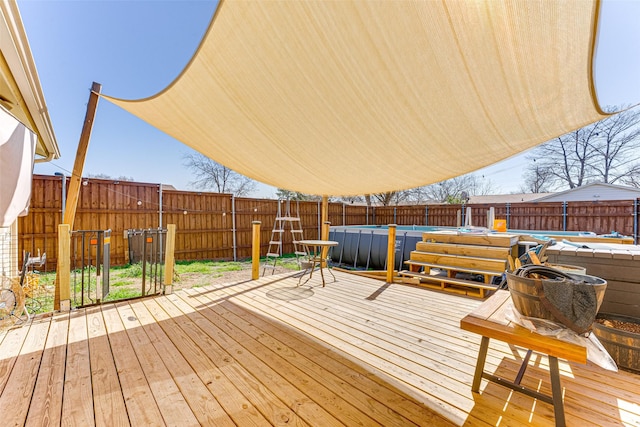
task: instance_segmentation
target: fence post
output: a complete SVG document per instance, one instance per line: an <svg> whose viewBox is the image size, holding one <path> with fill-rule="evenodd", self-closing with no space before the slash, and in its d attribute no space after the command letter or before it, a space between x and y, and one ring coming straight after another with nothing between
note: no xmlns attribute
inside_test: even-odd
<svg viewBox="0 0 640 427"><path fill-rule="evenodd" d="M322 224L321 213L321 208L320 201L318 201L317 204L317 233L318 239L321 239L321 228Z"/></svg>
<svg viewBox="0 0 640 427"><path fill-rule="evenodd" d="M428 226L428 205L425 205L425 226Z"/></svg>
<svg viewBox="0 0 640 427"><path fill-rule="evenodd" d="M176 224L167 224L167 235L165 257L165 273L164 294L172 294L172 284L174 273L175 247L175 240Z"/></svg>
<svg viewBox="0 0 640 427"><path fill-rule="evenodd" d="M510 203L506 203L506 226L507 230L511 228L510 221Z"/></svg>
<svg viewBox="0 0 640 427"><path fill-rule="evenodd" d="M638 199L634 199L634 209L633 218L634 216L633 230L634 244L637 245L638 243Z"/></svg>
<svg viewBox="0 0 640 427"><path fill-rule="evenodd" d="M70 311L70 224L59 224L58 229L58 241L57 264L56 284L55 288L54 309L62 311Z"/></svg>
<svg viewBox="0 0 640 427"><path fill-rule="evenodd" d="M343 208L342 221L342 225L345 226L346 224L346 205L343 201Z"/></svg>
<svg viewBox="0 0 640 427"><path fill-rule="evenodd" d="M252 280L257 280L259 276L260 256L260 229L261 221L252 221Z"/></svg>
<svg viewBox="0 0 640 427"><path fill-rule="evenodd" d="M387 262L387 268L386 283L393 283L394 272L395 266L395 251L396 229L396 224L388 224L388 239Z"/></svg>
<svg viewBox="0 0 640 427"><path fill-rule="evenodd" d="M234 262L237 261L237 250L236 221L235 200L235 195L232 195L232 229L233 251L233 258Z"/></svg>

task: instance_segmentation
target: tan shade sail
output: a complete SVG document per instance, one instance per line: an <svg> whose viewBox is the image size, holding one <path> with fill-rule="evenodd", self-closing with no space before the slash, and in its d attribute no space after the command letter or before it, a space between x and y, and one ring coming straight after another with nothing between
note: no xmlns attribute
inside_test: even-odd
<svg viewBox="0 0 640 427"><path fill-rule="evenodd" d="M454 1L257 1L221 1L201 46L182 74L164 91L148 99L129 101L106 97L128 111L211 158L247 176L270 185L313 194L354 195L404 189L432 183L472 171L514 155L557 136L603 118L594 93L592 69L599 1L536 0L508 1L480 0Z"/></svg>

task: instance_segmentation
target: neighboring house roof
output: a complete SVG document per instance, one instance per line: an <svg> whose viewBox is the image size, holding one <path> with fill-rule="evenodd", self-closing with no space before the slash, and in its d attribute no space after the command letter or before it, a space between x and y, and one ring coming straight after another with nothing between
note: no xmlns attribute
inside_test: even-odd
<svg viewBox="0 0 640 427"><path fill-rule="evenodd" d="M511 203L528 202L537 201L541 198L552 194L554 193L520 193L518 194L509 194L487 195L474 195L469 197L469 204L496 204Z"/></svg>
<svg viewBox="0 0 640 427"><path fill-rule="evenodd" d="M60 157L59 149L55 136L36 68L16 2L12 1L0 1L0 103L12 115L35 133L38 137L36 148L36 161L49 161Z"/></svg>
<svg viewBox="0 0 640 427"><path fill-rule="evenodd" d="M640 189L638 188L611 184L599 183L594 183L545 196L535 201L540 202L576 201L621 200L630 200L640 198Z"/></svg>

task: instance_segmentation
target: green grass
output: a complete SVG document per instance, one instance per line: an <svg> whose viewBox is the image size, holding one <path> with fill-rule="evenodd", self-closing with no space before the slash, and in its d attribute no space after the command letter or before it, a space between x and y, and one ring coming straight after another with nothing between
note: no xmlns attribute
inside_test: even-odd
<svg viewBox="0 0 640 427"><path fill-rule="evenodd" d="M141 292L140 289L133 289L123 288L121 289L111 289L104 301L112 301L131 298L141 296Z"/></svg>
<svg viewBox="0 0 640 427"><path fill-rule="evenodd" d="M129 286L134 284L135 283L133 280L127 279L114 280L114 278L110 276L110 287L116 287Z"/></svg>
<svg viewBox="0 0 640 427"><path fill-rule="evenodd" d="M115 277L142 278L142 263L135 263L137 264L132 264L125 266L119 266L111 268L111 278Z"/></svg>
<svg viewBox="0 0 640 427"><path fill-rule="evenodd" d="M176 270L177 274L189 273L205 275L201 279L192 284L193 288L208 285L208 278L219 278L226 272L246 270L251 269L251 259L240 261L213 261L209 260L197 261L176 261ZM140 281L142 274L142 267L141 263L131 265L121 266L112 266L110 272L110 292L104 302L141 296ZM53 297L56 272L39 273L39 283L45 290L32 307L37 308L37 313L53 312ZM277 260L277 266L290 270L298 270L298 265L295 255L287 254ZM81 270L71 272L72 287L75 284L71 297L75 295L80 299L81 285ZM85 272L85 287L88 279L91 283L92 297L95 298L95 268L91 268L87 277L87 272ZM261 265L265 262L265 258L261 258ZM91 301L85 297L85 302Z"/></svg>

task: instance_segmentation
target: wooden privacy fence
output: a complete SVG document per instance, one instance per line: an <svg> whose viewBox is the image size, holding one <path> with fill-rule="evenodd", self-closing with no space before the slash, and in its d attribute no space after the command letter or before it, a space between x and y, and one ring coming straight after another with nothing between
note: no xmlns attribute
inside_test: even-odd
<svg viewBox="0 0 640 427"><path fill-rule="evenodd" d="M89 178L83 179L74 226L74 230L112 230L111 249L111 265L122 265L128 262L128 244L124 236L127 229L155 228L169 224L176 224L175 256L177 260L227 259L243 259L251 257L252 221L261 221L261 255L266 253L279 203L284 214L287 202L267 199L237 198L227 194L167 190L156 184L129 182ZM638 200L622 201L575 202L565 203L524 203L481 205L470 205L474 226L487 226L487 211L493 206L496 218L506 219L508 228L522 230L575 231L592 231L602 235L613 231L638 238ZM57 228L62 219L62 177L34 175L31 204L28 216L19 218L19 250L36 254L38 250L47 253L47 263L43 271L55 270L57 259ZM329 220L332 225L408 225L457 226L458 210L464 215L467 207L463 205L424 205L372 207L338 203L329 203ZM320 201L299 202L291 201L290 206L291 215L300 216L305 238L314 239L320 236ZM290 233L285 233L283 249L286 254L293 251Z"/></svg>

